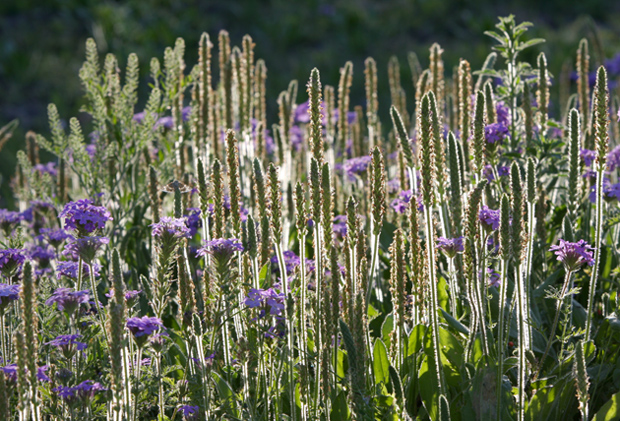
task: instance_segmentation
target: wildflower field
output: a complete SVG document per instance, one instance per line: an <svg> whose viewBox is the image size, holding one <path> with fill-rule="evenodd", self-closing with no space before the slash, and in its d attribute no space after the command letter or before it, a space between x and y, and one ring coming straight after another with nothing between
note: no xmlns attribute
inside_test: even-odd
<svg viewBox="0 0 620 421"><path fill-rule="evenodd" d="M441 45L432 44L427 58L411 53L380 64L369 58L354 80L365 85L366 102L352 105L353 63L344 63L339 80L323 81L317 68L303 81L292 81L277 98L266 97L267 62L254 57L254 42L248 34L234 47L226 30L212 40L206 32L197 46L186 46L182 39L149 63L150 79L140 81L138 56L131 54L122 72L114 55L100 56L92 38L86 43L86 59L78 74L86 96L85 118L69 118L66 126L53 103L48 106L49 133L27 133L11 183L16 209L0 209L0 420L549 420L620 420L620 298L618 292L620 229L620 126L617 122L620 97L618 60L591 67L587 39L575 44L575 76L560 80L564 102L550 111L552 78L543 52L533 64L520 61L521 53L545 41L528 37L529 23L519 23L511 16L501 18L489 35L497 42L481 69L472 69L465 56L454 71L444 69ZM391 104L378 104L378 66L387 66ZM139 84L151 87L144 110L137 109ZM198 63L185 63L185 48L198 48ZM15 126L0 128L0 147L8 141ZM277 104L279 114L268 120L267 103ZM41 163L40 150L53 154L55 160ZM406 60L411 71L401 74L399 60Z"/></svg>

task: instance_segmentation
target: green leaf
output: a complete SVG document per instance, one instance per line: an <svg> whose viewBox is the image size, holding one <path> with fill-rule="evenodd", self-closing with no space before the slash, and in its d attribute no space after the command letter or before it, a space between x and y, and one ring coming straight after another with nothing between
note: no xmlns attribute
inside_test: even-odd
<svg viewBox="0 0 620 421"><path fill-rule="evenodd" d="M268 275L270 273L269 268L270 264L271 263L267 262L262 267L259 273L259 282L262 286Z"/></svg>
<svg viewBox="0 0 620 421"><path fill-rule="evenodd" d="M382 383L387 384L389 380L389 362L387 352L385 345L381 339L377 339L374 346L373 353L373 363L375 380L375 384L378 385Z"/></svg>
<svg viewBox="0 0 620 421"><path fill-rule="evenodd" d="M439 389L436 376L433 359L432 357L427 356L422 363L419 370L418 375L419 389L422 402L430 416L431 421L438 419L439 409L438 403L439 399ZM430 347L430 337L428 340Z"/></svg>
<svg viewBox="0 0 620 421"><path fill-rule="evenodd" d="M344 391L341 391L336 398L332 403L332 410L330 419L347 420L350 416L349 406L348 408L346 396Z"/></svg>
<svg viewBox="0 0 620 421"><path fill-rule="evenodd" d="M461 333L466 334L464 335L469 335L469 329L448 313L442 308L440 308L442 314L444 318L448 325L456 330Z"/></svg>
<svg viewBox="0 0 620 421"><path fill-rule="evenodd" d="M419 324L414 327L410 333L409 337L408 342L406 357L408 357L413 354L418 353L422 347L427 327L425 325Z"/></svg>
<svg viewBox="0 0 620 421"><path fill-rule="evenodd" d="M391 340L391 334L394 329L394 318L393 314L389 314L384 320L381 330L381 337L383 341L389 345Z"/></svg>
<svg viewBox="0 0 620 421"><path fill-rule="evenodd" d="M605 403L595 415L592 421L609 421L618 420L620 417L620 391L612 396L610 400Z"/></svg>
<svg viewBox="0 0 620 421"><path fill-rule="evenodd" d="M389 367L389 371L390 377L392 383L393 389L397 399L400 400L403 398L403 392L402 383L399 375L394 367L390 365Z"/></svg>

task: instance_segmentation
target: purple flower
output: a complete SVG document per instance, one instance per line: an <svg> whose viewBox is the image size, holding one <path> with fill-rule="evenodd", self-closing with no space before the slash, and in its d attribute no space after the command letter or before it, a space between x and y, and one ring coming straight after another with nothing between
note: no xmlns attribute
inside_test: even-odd
<svg viewBox="0 0 620 421"><path fill-rule="evenodd" d="M10 278L19 273L20 269L26 258L24 249L18 249L11 248L7 249L0 250L0 271L5 277Z"/></svg>
<svg viewBox="0 0 620 421"><path fill-rule="evenodd" d="M39 268L45 268L49 266L51 260L55 258L56 254L54 249L50 246L31 245L28 250L28 254L30 258L36 261Z"/></svg>
<svg viewBox="0 0 620 421"><path fill-rule="evenodd" d="M489 266L486 270L488 278L488 286L491 287L496 287L496 288L500 286L500 282L501 278L500 279L500 274L496 272L490 267Z"/></svg>
<svg viewBox="0 0 620 421"><path fill-rule="evenodd" d="M287 275L291 275L295 269L300 263L300 258L292 251L288 250L283 252L284 258L284 262ZM279 271L278 258L277 256L273 256L270 260L275 270Z"/></svg>
<svg viewBox="0 0 620 421"><path fill-rule="evenodd" d="M397 193L400 189L400 182L399 178L393 178L387 182L387 189L389 194L393 194Z"/></svg>
<svg viewBox="0 0 620 421"><path fill-rule="evenodd" d="M591 266L594 264L593 253L594 248L585 242L585 240L580 240L577 242L570 242L560 239L560 244L552 246L550 249L557 256L557 260L563 263L567 271L573 271L578 269L585 263Z"/></svg>
<svg viewBox="0 0 620 421"><path fill-rule="evenodd" d="M492 123L492 124L485 126L485 138L487 143L492 144L501 144L508 134L508 128L500 123Z"/></svg>
<svg viewBox="0 0 620 421"><path fill-rule="evenodd" d="M154 223L149 226L153 228L152 233L154 237L164 238L165 236L177 238L188 237L190 233L190 230L186 224L186 220L182 218L162 217L158 223Z"/></svg>
<svg viewBox="0 0 620 421"><path fill-rule="evenodd" d="M59 261L56 266L57 274L57 278L59 279L63 276L73 279L77 279L78 275L78 262L72 261ZM90 268L87 263L83 262L83 277L90 277ZM93 265L94 272L94 276L97 277L100 275L101 264L95 262Z"/></svg>
<svg viewBox="0 0 620 421"><path fill-rule="evenodd" d="M73 238L73 236L63 229L57 229L55 230L53 229L44 228L40 230L40 234L37 239L46 239L49 243L51 245L56 248L65 240Z"/></svg>
<svg viewBox="0 0 620 421"><path fill-rule="evenodd" d="M456 238L451 238L439 237L437 240L437 248L442 251L450 258L454 258L458 252L462 252L464 250L463 243L463 237L461 236Z"/></svg>
<svg viewBox="0 0 620 421"><path fill-rule="evenodd" d="M62 287L57 289L45 303L46 305L50 306L56 303L59 310L64 311L69 315L73 314L80 304L88 303L90 298L90 292L87 290L79 291L75 291L70 288Z"/></svg>
<svg viewBox="0 0 620 421"><path fill-rule="evenodd" d="M16 364L10 364L0 368L0 370L4 371L4 373L9 382L15 383L17 380L17 370L18 368ZM44 373L50 368L46 365L37 368L37 379L42 382L48 382L50 381L49 377Z"/></svg>
<svg viewBox="0 0 620 421"><path fill-rule="evenodd" d="M108 389L105 388L99 383L92 380L87 380L73 387L62 386L52 389L53 392L57 392L59 397L65 401L69 406L80 405L88 405L90 402L98 392L106 391Z"/></svg>
<svg viewBox="0 0 620 421"><path fill-rule="evenodd" d="M142 290L128 290L130 291L125 291L124 297L127 302L131 305L134 301L142 292ZM114 295L114 289L110 289L110 291L104 295L108 298L112 298Z"/></svg>
<svg viewBox="0 0 620 421"><path fill-rule="evenodd" d="M86 348L87 344L76 340L83 335L77 334L73 335L61 335L57 337L51 341L46 343L46 345L51 345L56 347L60 349L63 355L66 359L70 359L74 356L77 351L82 351Z"/></svg>
<svg viewBox="0 0 620 421"><path fill-rule="evenodd" d="M396 212L403 215L406 211L413 196L412 191L410 190L404 190L399 193L399 197L393 200L390 205Z"/></svg>
<svg viewBox="0 0 620 421"><path fill-rule="evenodd" d="M479 214L479 219L483 227L487 232L495 230L499 227L500 211L498 210L493 210L489 208L485 205L480 209Z"/></svg>
<svg viewBox="0 0 620 421"><path fill-rule="evenodd" d="M10 211L6 209L0 209L0 226L8 237L17 224L19 224L22 219L22 215L18 212L14 211Z"/></svg>
<svg viewBox="0 0 620 421"><path fill-rule="evenodd" d="M88 236L86 237L80 237L66 244L65 248L62 254L74 260L78 260L80 257L87 263L91 263L95 258L97 253L103 245L107 245L109 241L108 237L94 236Z"/></svg>
<svg viewBox="0 0 620 421"><path fill-rule="evenodd" d="M202 226L201 210L197 208L189 208L185 211L188 212L185 216L185 223L188 229L189 229L188 238L193 238Z"/></svg>
<svg viewBox="0 0 620 421"><path fill-rule="evenodd" d="M182 413L185 420L190 421L198 420L199 418L199 406L184 405L179 408L179 411Z"/></svg>
<svg viewBox="0 0 620 421"><path fill-rule="evenodd" d="M57 172L56 165L54 162L49 162L45 164L37 164L33 166L33 170L39 172L41 175L46 173L50 175L51 177L55 177L57 176Z"/></svg>
<svg viewBox="0 0 620 421"><path fill-rule="evenodd" d="M344 162L343 168L347 175L350 181L356 181L356 176L361 175L366 171L371 161L371 156L362 156L358 157L349 159Z"/></svg>
<svg viewBox="0 0 620 421"><path fill-rule="evenodd" d="M90 199L84 199L74 202L68 202L58 217L65 218L65 228L77 230L80 235L91 234L96 230L105 228L105 222L112 220L111 215L104 206L95 206Z"/></svg>
<svg viewBox="0 0 620 421"><path fill-rule="evenodd" d="M264 290L260 289L251 288L248 293L248 296L244 299L244 304L250 308L254 308L259 307L262 305L262 297L261 292Z"/></svg>
<svg viewBox="0 0 620 421"><path fill-rule="evenodd" d="M580 149L580 156L582 159L586 167L590 167L596 156L596 150Z"/></svg>
<svg viewBox="0 0 620 421"><path fill-rule="evenodd" d="M244 302L249 308L255 308L263 306L269 306L269 314L277 317L282 316L285 306L285 294L276 292L272 287L266 290L251 288Z"/></svg>
<svg viewBox="0 0 620 421"><path fill-rule="evenodd" d="M2 283L0 283L0 314L2 314L11 301L16 301L19 297L21 286L16 284L11 285Z"/></svg>
<svg viewBox="0 0 620 421"><path fill-rule="evenodd" d="M146 341L149 336L157 331L164 326L161 319L157 317L151 317L145 316L141 318L139 317L133 317L128 319L126 325L129 330L133 335L135 340L140 348Z"/></svg>
<svg viewBox="0 0 620 421"><path fill-rule="evenodd" d="M613 171L618 168L620 168L620 145L619 145L607 153L607 168L609 172Z"/></svg>
<svg viewBox="0 0 620 421"><path fill-rule="evenodd" d="M333 231L336 236L343 238L346 236L347 232L347 216L345 215L336 215L333 219Z"/></svg>
<svg viewBox="0 0 620 421"><path fill-rule="evenodd" d="M224 259L230 259L234 253L238 251L240 252L244 250L243 246L240 240L234 238L230 239L219 238L208 241L206 241L204 246L199 249L196 254L197 257L205 256L208 254L213 255L217 260Z"/></svg>
<svg viewBox="0 0 620 421"><path fill-rule="evenodd" d="M498 123L506 127L510 126L510 118L511 120L510 108L502 101L496 101L496 111L497 119Z"/></svg>

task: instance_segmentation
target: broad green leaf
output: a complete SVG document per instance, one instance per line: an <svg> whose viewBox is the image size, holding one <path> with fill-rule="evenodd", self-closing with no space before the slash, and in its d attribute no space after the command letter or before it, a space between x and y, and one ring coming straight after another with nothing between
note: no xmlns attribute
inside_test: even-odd
<svg viewBox="0 0 620 421"><path fill-rule="evenodd" d="M373 351L373 362L375 381L376 386L381 383L387 384L389 380L389 362L386 348L384 343L380 339L376 339Z"/></svg>
<svg viewBox="0 0 620 421"><path fill-rule="evenodd" d="M389 371L390 377L392 383L393 389L397 399L401 400L403 397L402 383L400 377L398 373L394 367L390 365L389 367Z"/></svg>
<svg viewBox="0 0 620 421"><path fill-rule="evenodd" d="M265 280L267 277L268 273L270 273L269 269L270 263L268 262L263 265L259 273L259 281L260 285L263 285Z"/></svg>
<svg viewBox="0 0 620 421"><path fill-rule="evenodd" d="M620 419L620 391L612 396L610 400L605 403L595 415L591 421L611 421Z"/></svg>
<svg viewBox="0 0 620 421"><path fill-rule="evenodd" d="M350 413L345 392L341 391L336 398L332 403L331 419L346 420L350 418Z"/></svg>
<svg viewBox="0 0 620 421"><path fill-rule="evenodd" d="M422 348L425 335L427 329L425 325L419 324L414 327L411 331L409 336L407 349L406 356L407 357L420 351L421 347Z"/></svg>
<svg viewBox="0 0 620 421"><path fill-rule="evenodd" d="M434 363L432 363L432 359L427 356L421 364L418 374L419 390L423 405L429 414L432 421L438 419L439 411L438 403L439 395L439 389L435 372ZM429 361L431 361L431 366L429 366ZM429 340L429 346L430 344L430 338Z"/></svg>
<svg viewBox="0 0 620 421"><path fill-rule="evenodd" d="M389 345L391 341L391 334L394 329L394 317L392 313L385 318L381 328L381 337L383 341Z"/></svg>

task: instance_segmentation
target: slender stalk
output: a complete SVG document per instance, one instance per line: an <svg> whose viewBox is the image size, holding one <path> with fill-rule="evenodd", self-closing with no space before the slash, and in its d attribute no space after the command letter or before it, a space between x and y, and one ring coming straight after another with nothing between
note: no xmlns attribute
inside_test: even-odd
<svg viewBox="0 0 620 421"><path fill-rule="evenodd" d="M550 336L548 341L544 352L542 357L541 357L537 372L534 378L536 378L542 369L545 360L550 350L558 323L562 305L567 291L570 284L573 272L569 270L566 274L564 282L559 296L557 302L556 312L552 326L550 332Z"/></svg>
<svg viewBox="0 0 620 421"><path fill-rule="evenodd" d="M109 340L103 317L102 310L97 296L96 281L95 280L94 267L91 261L88 264L90 281L93 294L93 298L96 307L101 329L103 331L106 343L109 347Z"/></svg>

